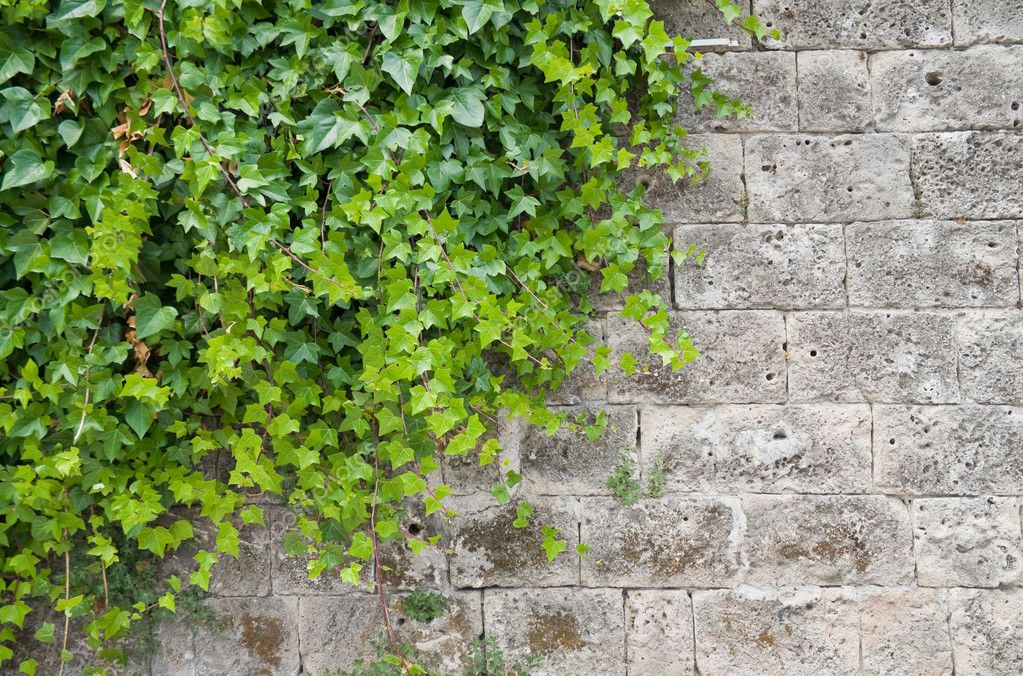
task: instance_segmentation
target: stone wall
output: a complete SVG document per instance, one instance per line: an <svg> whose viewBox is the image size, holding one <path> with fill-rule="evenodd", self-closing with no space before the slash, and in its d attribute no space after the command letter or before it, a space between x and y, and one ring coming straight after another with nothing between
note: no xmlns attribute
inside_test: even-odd
<svg viewBox="0 0 1023 676"><path fill-rule="evenodd" d="M702 68L756 110L749 120L717 120L683 109L695 146L706 146L714 174L696 187L675 187L658 175L641 177L672 224L675 247L701 246L707 261L676 266L658 289L673 299L675 323L691 331L704 356L678 374L656 368L637 378L578 379L558 397L572 411L608 410L614 430L596 445L515 429L502 432L538 518L593 548L585 561L566 554L548 565L531 533L512 528L509 513L476 494L491 482L467 465L445 467L461 516L453 527L425 520L415 528L444 531L452 549L413 559L395 552L391 580L398 590L424 586L449 595L449 612L427 626L402 617L402 592L391 598L400 633L447 673L457 673L470 638L494 638L509 657L549 652L539 674L1017 674L1023 672L1023 339L1018 250L1023 213L1023 0L752 0L752 10L785 36L762 44L720 25L709 0L656 0L657 12L675 30L702 38L732 36L739 47L704 57ZM285 509L271 506L271 530L246 535L247 564L220 572L212 606L225 622L220 635L171 625L151 666L153 674L321 674L373 654L369 642L381 625L377 598L330 580L308 582L303 563L283 556L279 534L290 523ZM665 469L667 494L626 509L609 497L605 481L622 452L634 452L645 482L657 465ZM595 328L615 353L643 343L641 331L609 312Z"/></svg>

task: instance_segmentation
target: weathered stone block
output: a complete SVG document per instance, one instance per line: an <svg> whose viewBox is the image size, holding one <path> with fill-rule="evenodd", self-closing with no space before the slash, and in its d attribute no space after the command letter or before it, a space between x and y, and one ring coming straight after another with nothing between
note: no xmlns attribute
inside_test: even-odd
<svg viewBox="0 0 1023 676"><path fill-rule="evenodd" d="M526 430L520 450L524 492L531 495L605 495L611 493L605 484L612 469L622 454L631 454L635 451L636 441L637 417L635 408L630 406L593 405L557 409L568 414L570 421L575 421L580 414L587 421L593 421L600 412L606 412L608 424L605 434L591 443L582 431L574 432L562 428L552 438L542 429L532 426Z"/></svg>
<svg viewBox="0 0 1023 676"><path fill-rule="evenodd" d="M952 5L955 40L956 45L966 45L990 42L998 43L1007 42L1023 42L1023 22L1019 19L1023 11L1023 0L952 0Z"/></svg>
<svg viewBox="0 0 1023 676"><path fill-rule="evenodd" d="M979 129L1009 129L1023 124L1023 94L1017 85L1023 77L1023 46L979 46L961 51L922 50L883 52L870 55L870 65L876 128L882 131L929 131Z"/></svg>
<svg viewBox="0 0 1023 676"><path fill-rule="evenodd" d="M646 499L631 507L625 507L610 498L582 498L581 541L591 547L582 564L582 584L588 586L616 585L623 586L720 587L736 585L739 568L739 544L742 528L742 514L736 499L672 496L655 499Z"/></svg>
<svg viewBox="0 0 1023 676"><path fill-rule="evenodd" d="M737 222L743 219L743 202L745 191L742 180L743 164L742 140L737 136L720 134L694 134L687 137L686 146L695 149L707 149L703 159L710 167L710 175L694 184L684 179L674 183L664 170L644 169L633 169L623 179L623 187L629 189L638 182L646 186L646 198L648 206L661 210L666 223L703 222Z"/></svg>
<svg viewBox="0 0 1023 676"><path fill-rule="evenodd" d="M485 634L496 640L509 665L517 661L525 662L530 656L545 656L544 662L529 672L538 676L573 674L620 674L625 672L623 592L618 589L519 589L515 590L485 590L484 595Z"/></svg>
<svg viewBox="0 0 1023 676"><path fill-rule="evenodd" d="M1019 298L1017 279L1016 228L1014 222L960 222L923 220L849 224L846 229L846 242L849 261L847 284L850 304L858 306L907 308L933 306L956 307L1014 305Z"/></svg>
<svg viewBox="0 0 1023 676"><path fill-rule="evenodd" d="M793 313L787 317L788 337L789 385L792 400L799 401L822 399L842 401L945 403L959 401L953 318L943 314L920 312L851 311L847 313L831 312L813 312Z"/></svg>
<svg viewBox="0 0 1023 676"><path fill-rule="evenodd" d="M660 357L652 358L646 354L647 333L635 320L612 317L607 318L607 343L612 352L612 368L608 375L609 400L614 403L650 402L655 403L778 402L785 400L785 366L782 346L784 339L784 318L779 312L749 311L703 312L672 312L672 337L683 328L693 337L693 341L702 354L693 362L676 372L661 366ZM631 352L646 371L627 376L616 366L623 352Z"/></svg>
<svg viewBox="0 0 1023 676"><path fill-rule="evenodd" d="M1001 311L963 313L957 316L957 325L960 354L960 376L964 396L970 400L983 403L1002 404L1023 403L1023 372L1018 363L1023 350L1023 312L1017 309Z"/></svg>
<svg viewBox="0 0 1023 676"><path fill-rule="evenodd" d="M798 127L798 109L796 91L796 55L790 52L729 52L720 54L708 54L689 65L694 69L699 68L706 76L714 80L713 88L729 97L740 99L752 108L751 116L718 118L713 104L696 111L692 97L685 94L679 98L678 122L685 128L695 131L795 131Z"/></svg>
<svg viewBox="0 0 1023 676"><path fill-rule="evenodd" d="M682 590L629 590L625 598L627 672L632 676L661 676L667 673L679 674L692 673L694 666L694 643L692 605L688 592Z"/></svg>
<svg viewBox="0 0 1023 676"><path fill-rule="evenodd" d="M845 261L842 225L753 225L721 224L717 225L681 225L675 229L675 242L682 251L693 245L705 251L703 266L686 264L675 266L675 284L676 304L683 308L730 309L772 308L776 309L844 307L845 303L844 277Z"/></svg>
<svg viewBox="0 0 1023 676"><path fill-rule="evenodd" d="M1023 135L1007 132L950 132L921 134L914 137L912 143L913 173L920 211L927 215L940 218L990 219L1023 217L1023 183L1019 175L1019 159L1023 154Z"/></svg>
<svg viewBox="0 0 1023 676"><path fill-rule="evenodd" d="M806 51L798 53L798 70L799 128L803 131L861 131L867 128L872 120L872 110L866 53L854 50L822 51Z"/></svg>
<svg viewBox="0 0 1023 676"><path fill-rule="evenodd" d="M993 676L1015 676L1023 671L1023 588L989 590L955 589L949 591L952 608L950 621L956 673L963 674L981 674Z"/></svg>
<svg viewBox="0 0 1023 676"><path fill-rule="evenodd" d="M213 598L206 602L217 618L220 632L198 632L195 637L196 674L263 674L270 676L299 674L301 666L298 621L298 599L293 597L264 597L260 598Z"/></svg>
<svg viewBox="0 0 1023 676"><path fill-rule="evenodd" d="M641 412L642 430L641 462L644 478L660 466L666 474L668 491L853 493L866 492L871 488L871 414L866 405L822 404L818 405L787 405L721 406L714 408L665 407L645 408Z"/></svg>
<svg viewBox="0 0 1023 676"><path fill-rule="evenodd" d="M909 154L905 138L887 134L849 135L830 137L776 134L751 136L746 142L745 175L749 196L748 219L753 222L824 222L910 218L913 196L909 172Z"/></svg>
<svg viewBox="0 0 1023 676"><path fill-rule="evenodd" d="M782 33L781 41L765 40L767 47L800 50L830 48L886 49L901 47L950 45L952 41L951 13L947 1L941 0L753 0L753 13L761 18L767 27L777 27Z"/></svg>
<svg viewBox="0 0 1023 676"><path fill-rule="evenodd" d="M578 542L578 501L570 498L533 498L529 500L534 510L530 528L514 528L513 523L516 517L515 503L498 507L490 495L469 498L449 499L446 506L459 512L452 525L450 572L451 585L462 588L571 585L578 583L578 559L572 550ZM558 557L552 562L548 562L535 524L546 524L558 529L568 544L569 552Z"/></svg>
<svg viewBox="0 0 1023 676"><path fill-rule="evenodd" d="M746 580L749 584L776 585L817 584L821 585L864 584L896 585L908 583L913 577L912 528L908 509L900 500L883 496L863 495L825 496L793 495L763 495L743 498L743 507L747 520L744 556L748 564Z"/></svg>
<svg viewBox="0 0 1023 676"><path fill-rule="evenodd" d="M176 676L199 676L196 672L196 663L194 633L183 618L177 617L170 620L161 622L155 631L156 648L149 656L149 673L155 675L172 674Z"/></svg>
<svg viewBox="0 0 1023 676"><path fill-rule="evenodd" d="M678 34L687 39L729 39L739 43L735 46L721 47L700 47L700 51L748 50L752 49L752 39L749 33L741 29L738 24L749 15L748 8L744 7L741 17L730 25L724 23L721 12L715 5L714 0L652 0L650 6L656 19L664 22L666 32L671 36Z"/></svg>
<svg viewBox="0 0 1023 676"><path fill-rule="evenodd" d="M880 491L912 495L1011 495L1023 493L1023 409L992 406L929 407L875 406L873 436L875 485Z"/></svg>
<svg viewBox="0 0 1023 676"><path fill-rule="evenodd" d="M1023 539L1021 535L1020 504L1015 498L992 498L939 498L914 500L913 504L918 583L922 586L952 587L993 587L1018 584L1023 580Z"/></svg>
<svg viewBox="0 0 1023 676"><path fill-rule="evenodd" d="M379 597L373 593L343 596L322 596L300 598L298 626L301 637L303 673L320 674L351 670L357 660L374 661L377 653L371 641L384 640L385 625ZM483 633L481 592L450 592L446 594L447 605L443 615L425 624L406 616L403 611L406 595L391 594L388 598L390 620L399 643L411 645L416 660L432 668L431 673L460 673L466 665L471 641Z"/></svg>
<svg viewBox="0 0 1023 676"><path fill-rule="evenodd" d="M504 476L510 470L521 473L520 451L522 435L527 425L520 419L510 420L502 414L495 425L481 438L478 448L464 456L443 456L440 462L443 472L444 483L450 487L454 495L471 495L490 492L492 486L500 481L500 476ZM479 448L492 437L500 443L500 452L494 462L483 466L479 464Z"/></svg>
<svg viewBox="0 0 1023 676"><path fill-rule="evenodd" d="M872 590L863 599L860 607L863 674L886 676L890 674L911 674L923 676L951 676L953 669L951 643L948 631L948 607L943 594L935 590L908 589Z"/></svg>
<svg viewBox="0 0 1023 676"><path fill-rule="evenodd" d="M697 672L706 676L729 676L735 674L802 674L807 676L821 674L857 674L859 669L859 641L856 602L838 590L809 588L763 590L744 587L736 590L693 591L696 640Z"/></svg>

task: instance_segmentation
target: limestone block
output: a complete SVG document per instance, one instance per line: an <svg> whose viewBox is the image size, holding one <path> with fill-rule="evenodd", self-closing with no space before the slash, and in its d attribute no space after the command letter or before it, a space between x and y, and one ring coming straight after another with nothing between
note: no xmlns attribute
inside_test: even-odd
<svg viewBox="0 0 1023 676"><path fill-rule="evenodd" d="M692 605L688 593L683 590L629 590L626 595L626 648L628 673L632 676L661 676L666 673L692 673L694 666L694 643Z"/></svg>
<svg viewBox="0 0 1023 676"><path fill-rule="evenodd" d="M753 0L753 13L761 18L767 27L777 27L782 33L781 41L765 40L767 47L801 50L830 48L889 49L900 47L951 45L952 39L951 14L947 0Z"/></svg>
<svg viewBox="0 0 1023 676"><path fill-rule="evenodd" d="M295 512L290 508L284 506L267 508L267 522L270 527L270 547L273 565L262 572L270 575L273 595L331 595L355 593L358 588L341 580L339 569L327 570L314 579L309 579L308 558L288 555L284 547L284 537L297 523ZM422 586L434 588L445 586L447 578L447 561L443 551L437 548L430 548L415 556L402 541L394 541L383 546L381 559L385 567L385 580L391 589L405 590ZM411 509L403 520L403 525L411 531L426 537L439 533L442 526L439 517L423 518L421 508ZM369 583L373 577L367 574L363 577Z"/></svg>
<svg viewBox="0 0 1023 676"><path fill-rule="evenodd" d="M1006 132L950 132L921 134L913 137L912 149L914 185L920 209L924 214L939 218L990 219L1023 217L1023 185L1019 172L1019 159L1023 154L1023 135Z"/></svg>
<svg viewBox="0 0 1023 676"><path fill-rule="evenodd" d="M939 403L959 401L953 318L943 314L923 312L874 311L851 311L846 313L832 312L801 312L788 315L789 390L793 401L816 400L886 402Z"/></svg>
<svg viewBox="0 0 1023 676"><path fill-rule="evenodd" d="M1023 93L1018 85L1023 77L1023 46L1006 46L984 45L960 51L922 50L883 52L870 55L870 67L876 128L880 131L929 131L979 129L1010 129L1023 123Z"/></svg>
<svg viewBox="0 0 1023 676"><path fill-rule="evenodd" d="M1018 368L1018 361L1023 353L1023 313L1016 308L1002 311L978 312L965 312L957 316L957 326L960 354L960 375L964 396L972 401L996 404L1012 404L1023 403L1023 369Z"/></svg>
<svg viewBox="0 0 1023 676"><path fill-rule="evenodd" d="M607 395L604 376L598 376L592 361L599 346L603 344L603 330L600 321L594 320L587 323L586 329L593 341L587 348L587 355L556 391L551 392L548 398L549 404L576 404L588 401L604 401ZM670 286L664 297L670 299ZM664 290L664 285L654 288L659 291ZM666 279L667 275L661 278Z"/></svg>
<svg viewBox="0 0 1023 676"><path fill-rule="evenodd" d="M607 342L611 352L612 368L608 375L609 400L613 403L650 402L655 403L778 402L785 400L784 325L783 316L776 311L736 311L714 312L671 312L671 337L683 329L691 335L696 346L703 353L694 361L675 373L668 367L662 367L660 358L647 355L647 335L643 327L633 320L619 317L607 317ZM623 352L630 352L647 371L627 376L616 366Z"/></svg>
<svg viewBox="0 0 1023 676"><path fill-rule="evenodd" d="M893 674L920 676L951 676L953 669L951 643L947 624L949 609L943 593L935 590L909 588L872 590L862 599L860 608L863 662L863 674L886 676Z"/></svg>
<svg viewBox="0 0 1023 676"><path fill-rule="evenodd" d="M300 599L298 622L301 637L303 673L320 674L351 670L357 660L374 661L377 653L371 642L385 639L384 621L379 596L367 593L358 595L305 597ZM447 604L443 615L427 623L407 617L403 611L406 594L389 594L388 599L390 620L400 643L410 645L416 660L432 668L431 673L460 673L465 666L472 641L483 632L481 592L446 592Z"/></svg>
<svg viewBox="0 0 1023 676"><path fill-rule="evenodd" d="M508 470L521 473L520 451L521 441L526 425L521 419L510 420L504 415L498 417L497 421L481 439L478 448L464 456L443 456L440 461L443 472L444 483L449 486L455 495L471 495L479 493L489 493L492 486L500 481L500 476L507 474ZM479 452L484 442L492 438L496 439L500 445L500 452L493 463L481 466Z"/></svg>
<svg viewBox="0 0 1023 676"><path fill-rule="evenodd" d="M956 45L967 45L979 43L1023 42L1023 21L1019 20L1023 12L1023 0L952 0L952 5L955 40Z"/></svg>
<svg viewBox="0 0 1023 676"><path fill-rule="evenodd" d="M749 15L748 7L744 7L741 17L730 25L725 25L721 11L717 9L713 0L653 0L650 5L656 19L664 22L666 32L672 36L678 34L687 39L730 39L738 42L736 46L699 48L703 51L748 50L752 49L752 39L749 33L741 29L738 24Z"/></svg>
<svg viewBox="0 0 1023 676"><path fill-rule="evenodd" d="M732 309L777 308L826 308L845 307L845 293L843 282L845 263L842 225L754 225L720 224L716 225L679 225L675 231L675 240L682 251L694 245L706 252L703 265L683 264L675 267L676 305L684 308Z"/></svg>
<svg viewBox="0 0 1023 676"><path fill-rule="evenodd" d="M775 134L751 136L746 142L745 175L749 198L748 217L751 222L841 222L911 217L913 196L909 172L909 153L904 137L887 134L849 135L830 137Z"/></svg>
<svg viewBox="0 0 1023 676"><path fill-rule="evenodd" d="M785 405L720 406L715 408L651 407L642 409L641 463L644 479L660 466L667 476L667 491L752 492L860 493L871 489L871 415L867 405L820 404L816 405Z"/></svg>
<svg viewBox="0 0 1023 676"><path fill-rule="evenodd" d="M820 585L869 584L891 585L908 583L913 577L912 529L908 508L898 499L873 495L814 496L808 495L757 495L743 498L743 507L747 520L747 534L743 553L748 565L746 580L749 584L772 585L816 584Z"/></svg>
<svg viewBox="0 0 1023 676"><path fill-rule="evenodd" d="M194 633L184 619L178 617L160 623L155 631L156 647L150 656L149 665L149 673L154 676L167 674L177 676L199 676L196 671L195 640Z"/></svg>
<svg viewBox="0 0 1023 676"><path fill-rule="evenodd" d="M821 50L798 52L798 70L799 128L803 131L864 131L872 122L872 110L866 53L854 50Z"/></svg>
<svg viewBox="0 0 1023 676"><path fill-rule="evenodd" d="M625 674L623 592L619 589L535 589L491 590L484 591L485 635L495 638L509 666L518 661L524 662L532 656L544 656L543 662L529 673L539 676L574 674Z"/></svg>
<svg viewBox="0 0 1023 676"><path fill-rule="evenodd" d="M859 641L856 602L836 589L803 588L761 590L744 587L736 590L694 591L693 595L696 641L697 673L707 676L730 676L736 674L787 674L807 676L857 674L859 669Z"/></svg>
<svg viewBox="0 0 1023 676"><path fill-rule="evenodd" d="M988 590L958 589L949 590L952 608L950 621L956 672L960 674L981 674L993 676L1016 676L1023 671L1023 588Z"/></svg>
<svg viewBox="0 0 1023 676"><path fill-rule="evenodd" d="M694 131L796 131L798 124L798 109L796 91L796 54L789 52L728 52L720 54L708 54L689 65L691 69L699 68L703 74L714 81L712 88L731 98L738 98L751 107L751 116L718 118L713 105L696 110L692 97L686 92L680 97L677 121L685 128Z"/></svg>
<svg viewBox="0 0 1023 676"><path fill-rule="evenodd" d="M918 583L922 586L993 587L1023 583L1023 539L1021 535L1020 504L1016 498L985 498L935 498L914 500L913 504Z"/></svg>
<svg viewBox="0 0 1023 676"><path fill-rule="evenodd" d="M1023 492L1023 408L966 405L958 407L939 407L875 406L873 438L875 483L879 491L910 495L1011 495Z"/></svg>
<svg viewBox="0 0 1023 676"><path fill-rule="evenodd" d="M630 406L589 405L556 409L567 414L569 421L576 421L581 414L586 422L592 422L600 412L606 412L608 425L605 434L591 442L582 431L575 432L565 429L560 430L552 437L547 435L546 430L532 426L526 431L520 450L524 492L528 495L603 495L611 493L605 484L612 469L623 454L633 454L636 444L637 417L635 408Z"/></svg>
<svg viewBox="0 0 1023 676"><path fill-rule="evenodd" d="M582 584L586 586L614 585L619 586L717 587L735 586L739 570L739 542L742 530L742 516L737 499L676 496L640 500L638 504L627 508L611 498L582 498L581 541L591 547L582 563Z"/></svg>
<svg viewBox="0 0 1023 676"><path fill-rule="evenodd" d="M516 529L512 524L516 517L515 503L499 507L490 495L446 500L447 506L459 512L452 524L450 571L451 584L460 588L572 585L578 582L578 560L573 550L578 541L578 502L570 498L529 498L534 511L530 527ZM567 540L569 551L549 563L542 547L538 524L549 525L560 530L560 536Z"/></svg>
<svg viewBox="0 0 1023 676"><path fill-rule="evenodd" d="M1018 301L1015 223L1007 221L995 222L963 222L915 220L849 224L846 229L846 244L849 261L847 283L850 304L856 306L905 308L928 307L1010 306Z"/></svg>
<svg viewBox="0 0 1023 676"><path fill-rule="evenodd" d="M262 597L258 598L213 598L206 602L217 618L219 632L197 632L195 638L196 674L261 674L271 676L300 674L301 665L298 620L298 597Z"/></svg>
<svg viewBox="0 0 1023 676"><path fill-rule="evenodd" d="M645 199L649 207L662 210L666 223L703 222L737 222L743 219L742 203L745 192L742 179L743 165L742 141L738 136L719 134L694 134L687 137L687 147L698 150L707 149L702 159L709 167L709 175L693 184L687 178L674 183L663 169L632 169L622 179L624 189L628 190L637 183L646 186Z"/></svg>

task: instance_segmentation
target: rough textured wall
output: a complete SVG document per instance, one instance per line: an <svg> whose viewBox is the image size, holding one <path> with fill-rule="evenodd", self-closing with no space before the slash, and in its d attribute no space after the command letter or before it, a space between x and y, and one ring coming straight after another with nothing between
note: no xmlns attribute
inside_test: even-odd
<svg viewBox="0 0 1023 676"><path fill-rule="evenodd" d="M485 633L511 656L550 652L541 674L1017 674L1023 672L1023 547L1020 512L1023 483L1023 336L1018 255L1023 199L1023 0L752 0L752 10L786 33L783 41L761 44L721 27L707 0L657 0L658 13L676 30L699 37L736 36L740 47L702 60L724 90L748 99L757 113L750 119L721 121L683 110L696 145L706 145L715 173L700 186L676 188L659 176L642 176L674 228L675 245L704 247L706 264L678 266L658 288L673 299L677 324L688 328L705 354L682 372L575 382L559 396L573 410L608 409L615 431L595 445L513 429L502 432L539 518L593 547L586 561L565 554L550 566L528 533L512 528L509 513L472 494L492 482L470 466L448 465L445 478L459 494L452 552L413 559L395 554L392 582L399 588L432 587L451 596L450 613L427 626L401 617L401 593L391 596L401 633L453 674L470 639ZM321 674L373 653L367 642L381 627L377 598L331 581L309 582L302 562L284 558L278 538L289 514L272 506L272 531L247 534L245 567L229 567L216 579L213 606L227 626L219 636L171 625L151 668L155 674ZM605 482L620 453L634 450L645 479L663 461L668 493L626 509L608 497ZM643 343L639 329L609 313L595 329L615 352Z"/></svg>

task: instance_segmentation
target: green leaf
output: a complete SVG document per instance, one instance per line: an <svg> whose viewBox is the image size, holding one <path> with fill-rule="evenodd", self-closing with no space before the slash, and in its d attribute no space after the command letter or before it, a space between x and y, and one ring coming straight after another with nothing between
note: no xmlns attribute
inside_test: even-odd
<svg viewBox="0 0 1023 676"><path fill-rule="evenodd" d="M52 175L54 168L53 162L43 161L35 151L24 147L10 156L5 163L2 183L0 183L0 190L6 190L27 185L45 180Z"/></svg>
<svg viewBox="0 0 1023 676"><path fill-rule="evenodd" d="M400 56L394 52L388 51L384 55L381 67L398 85L406 94L411 94L414 86L419 68L423 61L423 50L407 50Z"/></svg>
<svg viewBox="0 0 1023 676"><path fill-rule="evenodd" d="M342 114L338 105L333 99L323 99L316 107L310 116L305 119L296 126L296 131L303 139L303 153L314 154L332 148L338 147L355 135L359 129L359 120Z"/></svg>
<svg viewBox="0 0 1023 676"><path fill-rule="evenodd" d="M173 325L178 313L176 308L169 306L163 306L159 298L152 294L147 294L135 301L134 307L136 320L136 335L139 340L156 334L169 328Z"/></svg>
<svg viewBox="0 0 1023 676"><path fill-rule="evenodd" d="M451 114L454 120L462 125L473 128L482 126L484 118L484 110L481 91L473 88L461 88L451 96L452 109Z"/></svg>
<svg viewBox="0 0 1023 676"><path fill-rule="evenodd" d="M72 20L98 16L105 6L105 0L62 0L59 9L49 18L55 22L64 22Z"/></svg>

